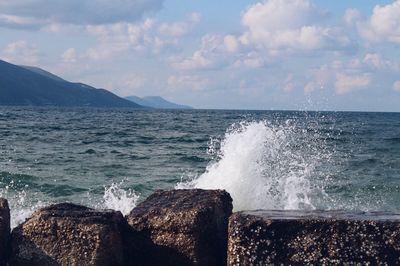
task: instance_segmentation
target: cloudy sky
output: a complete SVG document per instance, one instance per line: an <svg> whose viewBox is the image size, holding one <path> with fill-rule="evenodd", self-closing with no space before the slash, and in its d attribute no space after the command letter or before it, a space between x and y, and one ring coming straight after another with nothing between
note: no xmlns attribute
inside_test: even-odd
<svg viewBox="0 0 400 266"><path fill-rule="evenodd" d="M121 96L136 95L160 95L170 100L200 108L254 109L290 109L400 111L400 0L394 1L353 0L345 1L301 0L221 0L215 1L173 0L0 0L0 58L15 64L38 66L71 81L79 81L98 87L105 88Z"/></svg>

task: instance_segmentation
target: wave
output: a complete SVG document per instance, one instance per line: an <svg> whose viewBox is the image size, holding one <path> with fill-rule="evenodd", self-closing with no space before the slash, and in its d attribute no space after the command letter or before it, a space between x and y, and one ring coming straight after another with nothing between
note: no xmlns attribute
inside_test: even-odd
<svg viewBox="0 0 400 266"><path fill-rule="evenodd" d="M103 208L116 210L121 211L122 215L127 215L135 207L136 207L139 197L132 189L125 190L121 188L123 182L119 183L114 183L104 189L103 202Z"/></svg>
<svg viewBox="0 0 400 266"><path fill-rule="evenodd" d="M45 206L47 202L44 199L43 195L41 193L28 191L29 185L27 184L21 186L21 182L15 181L13 179L9 180L6 180L2 177L0 192L0 197L7 199L9 204L10 210L10 218L11 228L15 227L19 224L23 222L37 209Z"/></svg>
<svg viewBox="0 0 400 266"><path fill-rule="evenodd" d="M209 153L216 158L207 167L205 172L193 180L179 183L176 188L224 189L232 195L234 210L277 209L315 209L319 201L313 199L327 197L322 181L328 177L317 177L317 170L318 166L329 161L330 154L324 146L324 142L316 132L297 126L292 120L288 120L280 125L275 125L266 121L241 122L233 125L228 129L222 140L214 139L210 141Z"/></svg>
<svg viewBox="0 0 400 266"><path fill-rule="evenodd" d="M63 185L59 186L52 186L44 184L41 186L36 185L36 189L32 190L33 186L23 181L22 177L34 177L8 173L7 171L0 174L0 197L7 198L10 208L11 224L11 228L14 228L25 221L36 210L45 206L59 202L59 200L64 201L66 194L77 195L82 193L86 190ZM74 202L76 203L89 206L98 209L111 209L119 211L124 215L128 214L136 205L139 197L134 190L127 188L123 188L123 182L115 183L103 187L103 190L97 191L88 191L85 196L77 196L77 198L82 198L81 202ZM63 192L61 197L57 200L57 195L53 193L60 193L60 189ZM72 189L75 191L69 193L65 193ZM40 191L34 191L40 187Z"/></svg>
<svg viewBox="0 0 400 266"><path fill-rule="evenodd" d="M193 163L200 162L205 162L208 160L206 159L198 156L192 155L193 156L184 155L179 158L179 161L186 162L195 162Z"/></svg>
<svg viewBox="0 0 400 266"><path fill-rule="evenodd" d="M393 138L388 138L384 139L385 141L397 144L398 143L400 143L400 137L391 137Z"/></svg>

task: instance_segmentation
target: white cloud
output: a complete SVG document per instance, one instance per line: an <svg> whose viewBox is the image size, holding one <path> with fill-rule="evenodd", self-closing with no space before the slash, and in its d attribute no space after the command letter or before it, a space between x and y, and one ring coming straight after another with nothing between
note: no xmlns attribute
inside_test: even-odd
<svg viewBox="0 0 400 266"><path fill-rule="evenodd" d="M255 68L253 69L259 68L263 66L264 66L264 62L262 58L260 57L248 57L250 58L245 58L243 61L243 65L248 68Z"/></svg>
<svg viewBox="0 0 400 266"><path fill-rule="evenodd" d="M24 29L28 28L29 29L36 29L40 28L47 23L49 23L50 22L39 18L25 17L3 14L0 13L0 27L3 26L10 28L20 29L18 28Z"/></svg>
<svg viewBox="0 0 400 266"><path fill-rule="evenodd" d="M373 53L370 53L366 54L363 60L363 62L371 65L375 68L380 69L384 68L387 64L381 57L379 54Z"/></svg>
<svg viewBox="0 0 400 266"><path fill-rule="evenodd" d="M400 42L400 0L397 0L390 4L383 6L378 5L374 7L373 12L371 16L368 20L358 22L358 28L360 35L368 40L377 42L382 41L387 41L399 44Z"/></svg>
<svg viewBox="0 0 400 266"><path fill-rule="evenodd" d="M115 56L121 54L126 54L130 52L135 52L143 55L150 54L155 54L159 55L165 52L173 52L179 49L179 43L185 34L190 32L200 20L201 15L197 13L193 13L188 16L186 20L169 23L161 23L154 19L148 18L140 22L134 23L118 23L103 25L89 25L85 27L86 32L93 36L97 39L96 46L89 48L86 52L86 57L93 60L103 60L110 59Z"/></svg>
<svg viewBox="0 0 400 266"><path fill-rule="evenodd" d="M73 48L69 48L63 53L61 57L62 57L63 62L68 63L75 63L77 59L77 57L76 50Z"/></svg>
<svg viewBox="0 0 400 266"><path fill-rule="evenodd" d="M334 80L334 74L336 71L332 68L335 68L327 65L324 65L316 69L312 69L310 72L312 77L310 81L305 85L304 89L304 93L306 94L310 94L315 91L329 87L333 82Z"/></svg>
<svg viewBox="0 0 400 266"><path fill-rule="evenodd" d="M309 53L316 50L324 51L329 50L335 51L353 48L353 43L339 28L322 26L327 14L318 9L308 0L295 0L291 1L277 0L267 0L251 6L242 13L242 23L246 28L242 34L235 35L207 34L202 37L200 47L189 56L171 57L171 65L176 69L189 71L216 69L223 68L227 66L241 67L253 69L261 68L266 65L266 58L272 55L286 55L290 52L304 52Z"/></svg>
<svg viewBox="0 0 400 266"><path fill-rule="evenodd" d="M199 13L192 13L189 17L188 21L181 22L167 23L162 23L159 27L159 31L161 34L173 36L178 37L182 36L189 32L200 22L201 16Z"/></svg>
<svg viewBox="0 0 400 266"><path fill-rule="evenodd" d="M371 83L371 79L369 75L368 74L356 75L350 75L342 73L337 73L336 76L336 80L335 85L336 93L340 95L343 95L355 90L361 89L366 87Z"/></svg>
<svg viewBox="0 0 400 266"><path fill-rule="evenodd" d="M135 71L128 73L121 73L118 75L118 79L115 79L110 83L108 88L112 88L114 92L121 96L127 96L136 95L140 92L147 92L150 88L153 89L155 85L150 82L155 80L149 80L145 74ZM106 81L102 81L103 85L107 80L109 81L111 80L106 76Z"/></svg>
<svg viewBox="0 0 400 266"><path fill-rule="evenodd" d="M109 59L116 55L129 51L133 51L145 53L148 52L159 54L164 48L176 45L177 40L173 39L163 38L159 36L156 27L156 22L151 19L147 19L142 22L134 24L130 23L118 23L109 25L87 26L86 28L87 32L97 38L97 46L91 48L87 50L86 55L89 58L93 60L100 60Z"/></svg>
<svg viewBox="0 0 400 266"><path fill-rule="evenodd" d="M207 87L210 83L210 81L206 78L195 75L173 75L169 77L167 82L170 89L176 90L174 89L183 90L199 91L207 89Z"/></svg>
<svg viewBox="0 0 400 266"><path fill-rule="evenodd" d="M94 36L98 37L102 40L115 39L115 37L120 37L124 36L130 40L135 43L139 42L139 39L142 38L143 33L150 31L154 27L155 21L152 19L147 19L142 22L138 23L117 23L105 25L90 25L86 27L87 31Z"/></svg>
<svg viewBox="0 0 400 266"><path fill-rule="evenodd" d="M315 91L317 88L317 86L314 81L311 81L307 83L304 87L304 94L308 95Z"/></svg>
<svg viewBox="0 0 400 266"><path fill-rule="evenodd" d="M215 68L223 64L227 54L224 37L220 35L210 34L202 37L201 42L200 48L196 51L189 57L175 57L171 58L171 65L175 68L181 70L199 70L210 69Z"/></svg>
<svg viewBox="0 0 400 266"><path fill-rule="evenodd" d="M0 3L0 25L7 27L15 27L15 26L31 28L33 26L47 25L53 23L60 24L95 25L122 22L132 22L138 20L147 12L156 11L162 9L163 0L116 0L112 1L100 0L54 0L50 1L44 0L2 0Z"/></svg>
<svg viewBox="0 0 400 266"><path fill-rule="evenodd" d="M291 72L289 75L288 73L286 80L284 81L284 85L282 89L283 91L288 92L292 92L295 87L294 83L293 82L293 75Z"/></svg>
<svg viewBox="0 0 400 266"><path fill-rule="evenodd" d="M227 52L234 53L239 51L240 45L236 37L232 35L229 35L225 36L223 41L225 46Z"/></svg>
<svg viewBox="0 0 400 266"><path fill-rule="evenodd" d="M242 13L242 23L245 27L245 31L241 34L235 35L229 35L207 34L202 37L200 47L189 56L171 57L170 63L177 70L205 70L221 68L228 66L241 67L253 69L263 68L266 64L266 57L284 55L295 52L308 54L315 51L334 51L345 50L354 48L353 41L337 27L326 27L323 23L328 16L326 12L320 10L312 4L311 0L295 0L291 1L277 0L264 0L263 2L252 5Z"/></svg>
<svg viewBox="0 0 400 266"><path fill-rule="evenodd" d="M249 27L250 30L253 30L255 35L260 35L278 30L291 29L297 29L299 26L310 25L325 18L326 14L317 9L309 0L294 0L289 2L284 0L265 0L264 2L255 4L249 7L243 15L242 20L243 24Z"/></svg>
<svg viewBox="0 0 400 266"><path fill-rule="evenodd" d="M345 10L345 16L344 14L343 20L347 26L354 26L361 18L361 14L359 10L352 8Z"/></svg>
<svg viewBox="0 0 400 266"><path fill-rule="evenodd" d="M3 55L4 60L17 64L34 64L38 61L39 53L39 52L35 45L29 44L27 41L23 40L19 40L21 41L14 42L7 45L3 51L2 55Z"/></svg>
<svg viewBox="0 0 400 266"><path fill-rule="evenodd" d="M392 88L394 89L392 90L396 90L394 91L400 92L400 80L396 81L395 81Z"/></svg>
<svg viewBox="0 0 400 266"><path fill-rule="evenodd" d="M242 34L230 35L207 34L202 37L200 47L189 56L171 57L170 63L175 69L189 71L219 69L229 66L233 66L237 68L258 69L266 66L266 59L271 62L271 56L287 55L293 52L307 55L315 51L342 51L354 48L354 43L340 28L324 26L323 22L329 15L325 12L320 10L312 4L311 0L295 0L291 1L277 0L264 0L263 2L252 5L243 12L241 22L245 26L245 30Z"/></svg>
<svg viewBox="0 0 400 266"><path fill-rule="evenodd" d="M400 67L399 63L383 58L382 56L376 53L367 53L364 58L362 62L369 66L370 66L375 69L383 71L385 70L387 71L398 72L400 71Z"/></svg>
<svg viewBox="0 0 400 266"><path fill-rule="evenodd" d="M254 51L250 51L252 52L249 52L240 56L236 62L234 63L234 67L238 68L242 67L250 69L255 69L263 67L266 63L263 57L260 53Z"/></svg>
<svg viewBox="0 0 400 266"><path fill-rule="evenodd" d="M132 74L124 78L124 87L126 87L130 89L136 89L141 87L144 86L144 85L146 81L146 77L144 75L138 74Z"/></svg>
<svg viewBox="0 0 400 266"><path fill-rule="evenodd" d="M254 45L259 48L266 49L272 53L276 53L282 50L286 52L291 51L330 50L340 50L352 48L354 45L350 38L345 35L340 28L334 27L326 27L322 23L328 15L325 12L321 11L314 6L310 0L296 0L292 1L276 0L266 0L262 3L258 3L249 7L244 13L242 17L242 23L248 30L239 38L244 45Z"/></svg>
<svg viewBox="0 0 400 266"><path fill-rule="evenodd" d="M354 91L366 88L373 88L383 90L393 85L390 82L398 77L400 71L400 67L398 63L387 59L378 53L367 53L364 55L348 59L338 58L329 63L316 68L305 69L306 72L301 75L306 78L303 81L297 77L296 82L304 82L304 94L311 94L316 91L327 90L334 90L336 94L341 95ZM295 75L299 78L301 71L297 70Z"/></svg>

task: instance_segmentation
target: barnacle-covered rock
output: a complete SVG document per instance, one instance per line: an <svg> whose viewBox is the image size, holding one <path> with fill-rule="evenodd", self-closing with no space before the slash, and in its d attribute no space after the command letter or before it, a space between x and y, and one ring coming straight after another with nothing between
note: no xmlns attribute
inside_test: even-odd
<svg viewBox="0 0 400 266"><path fill-rule="evenodd" d="M228 247L228 265L344 265L366 264L373 265L397 265L400 261L400 215L384 213L350 213L339 211L252 211L234 213L229 220Z"/></svg>
<svg viewBox="0 0 400 266"><path fill-rule="evenodd" d="M12 231L12 249L10 265L36 265L40 266L53 265L125 265L123 239L124 233L129 227L120 212L108 210L100 211L77 205L66 203L49 206L37 211L28 219L22 224Z"/></svg>
<svg viewBox="0 0 400 266"><path fill-rule="evenodd" d="M143 264L152 265L226 265L227 232L228 220L232 210L232 200L230 196L227 192L219 190L206 190L195 189L187 190L157 191L136 207L131 212L127 217L128 222L134 231L138 232L147 236L151 243L144 251Z"/></svg>

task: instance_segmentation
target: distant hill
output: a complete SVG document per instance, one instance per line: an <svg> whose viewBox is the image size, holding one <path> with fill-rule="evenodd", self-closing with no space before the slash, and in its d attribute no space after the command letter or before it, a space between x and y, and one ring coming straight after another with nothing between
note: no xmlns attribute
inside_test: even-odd
<svg viewBox="0 0 400 266"><path fill-rule="evenodd" d="M36 73L50 78L57 81L65 82L66 80L63 79L49 72L37 67L31 66L27 66L21 65L21 67Z"/></svg>
<svg viewBox="0 0 400 266"><path fill-rule="evenodd" d="M144 99L137 96L129 96L124 98L130 101L145 107L149 107L153 108L154 107L150 106L150 103L145 100Z"/></svg>
<svg viewBox="0 0 400 266"><path fill-rule="evenodd" d="M86 106L95 107L121 107L142 108L142 106L121 98L114 94L104 89L97 89L85 84L68 82L57 76L39 68L24 66L17 66L0 60L0 105L59 106L69 106L82 107Z"/></svg>
<svg viewBox="0 0 400 266"><path fill-rule="evenodd" d="M131 96L124 98L131 101L135 103L146 107L164 109L193 109L192 107L184 105L182 105L170 102L159 96L151 96L141 97L143 98L136 96Z"/></svg>

